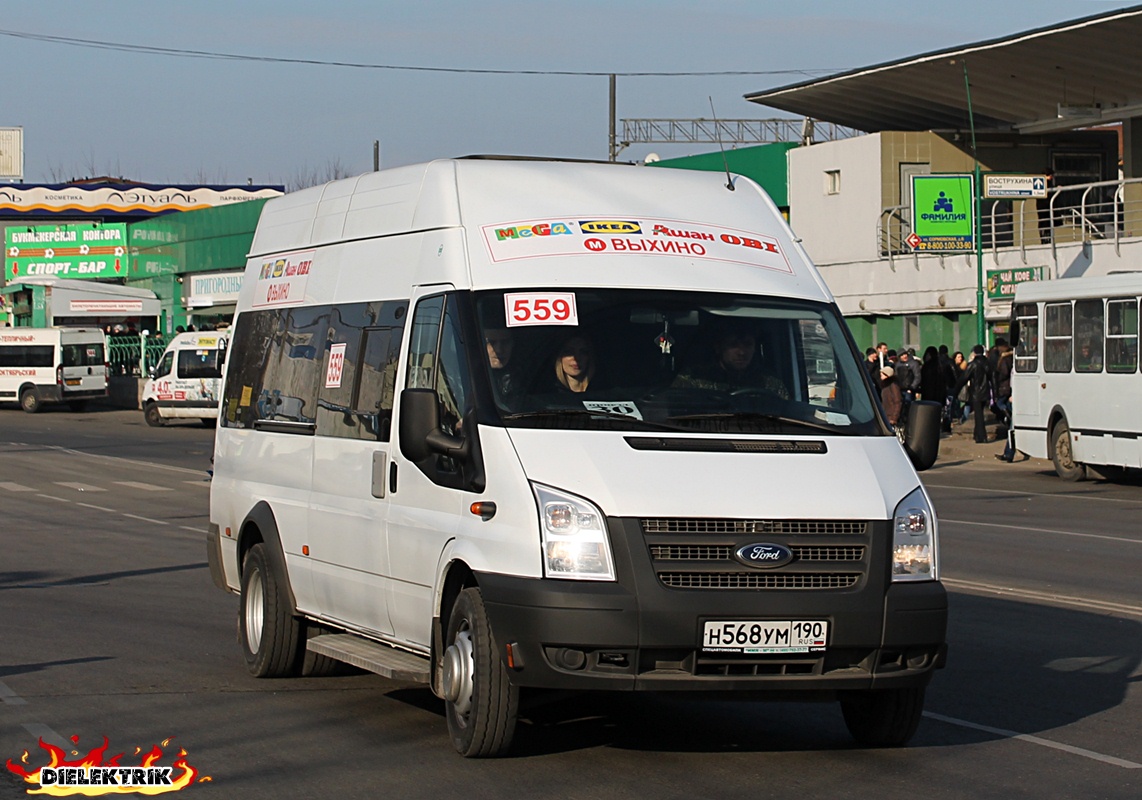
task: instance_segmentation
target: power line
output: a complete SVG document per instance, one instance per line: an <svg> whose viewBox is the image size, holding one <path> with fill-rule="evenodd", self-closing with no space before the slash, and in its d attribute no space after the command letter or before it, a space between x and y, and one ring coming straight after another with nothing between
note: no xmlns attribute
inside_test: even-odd
<svg viewBox="0 0 1142 800"><path fill-rule="evenodd" d="M631 72L497 69L456 68L394 65L271 56L262 56L154 46L74 38L0 29L0 36L85 48L163 56L219 60L343 67L359 69L471 74L529 75L596 77L615 75L619 77L695 77L773 75L802 75L811 77L815 74L831 74L838 70L831 69L739 70L657 72L653 71Z"/></svg>

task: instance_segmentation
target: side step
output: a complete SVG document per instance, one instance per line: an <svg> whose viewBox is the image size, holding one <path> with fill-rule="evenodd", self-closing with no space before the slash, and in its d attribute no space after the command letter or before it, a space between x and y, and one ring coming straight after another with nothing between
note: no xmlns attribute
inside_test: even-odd
<svg viewBox="0 0 1142 800"><path fill-rule="evenodd" d="M428 684L431 676L429 659L412 653L400 650L350 634L323 634L307 640L307 650L332 658L375 673L392 680Z"/></svg>

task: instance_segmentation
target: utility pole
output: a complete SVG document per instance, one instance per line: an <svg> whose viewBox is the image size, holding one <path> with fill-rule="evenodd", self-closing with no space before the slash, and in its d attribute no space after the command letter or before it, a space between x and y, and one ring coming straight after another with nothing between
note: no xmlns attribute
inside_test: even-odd
<svg viewBox="0 0 1142 800"><path fill-rule="evenodd" d="M380 144L379 140L374 140L373 147L373 171L380 171Z"/></svg>
<svg viewBox="0 0 1142 800"><path fill-rule="evenodd" d="M616 121L616 74L612 73L609 76L609 155L608 161L615 162L617 158Z"/></svg>
<svg viewBox="0 0 1142 800"><path fill-rule="evenodd" d="M975 236L977 279L976 294L977 342L987 348L984 312L984 290L981 218L981 196L982 190L980 165L978 155L970 88L966 59L962 59L974 167L973 207Z"/></svg>

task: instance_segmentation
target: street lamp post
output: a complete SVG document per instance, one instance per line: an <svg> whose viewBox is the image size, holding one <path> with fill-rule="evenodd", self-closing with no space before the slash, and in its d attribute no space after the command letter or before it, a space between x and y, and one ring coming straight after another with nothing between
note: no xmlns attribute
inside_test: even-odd
<svg viewBox="0 0 1142 800"><path fill-rule="evenodd" d="M974 220L977 276L976 296L977 342L986 348L986 330L984 316L984 294L981 200L982 187L980 165L977 148L969 78L966 59L961 59L964 77L974 170L973 208Z"/></svg>

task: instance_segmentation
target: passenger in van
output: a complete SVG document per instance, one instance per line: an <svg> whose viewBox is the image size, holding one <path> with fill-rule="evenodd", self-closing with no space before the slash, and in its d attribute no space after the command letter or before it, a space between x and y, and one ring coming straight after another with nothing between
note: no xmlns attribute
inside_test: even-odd
<svg viewBox="0 0 1142 800"><path fill-rule="evenodd" d="M743 389L757 389L769 392L788 401L790 394L784 382L764 370L759 357L756 337L750 330L740 327L732 326L724 328L715 343L713 360L708 363L699 365L677 377L672 385L677 388L695 388L722 391L735 391Z"/></svg>
<svg viewBox="0 0 1142 800"><path fill-rule="evenodd" d="M519 382L510 367L514 346L513 334L507 327L490 327L485 329L484 335L492 385L497 401L506 403L519 395Z"/></svg>
<svg viewBox="0 0 1142 800"><path fill-rule="evenodd" d="M561 389L574 393L582 393L587 391L596 371L596 366L593 344L583 335L574 335L564 341L556 355L554 366L555 375Z"/></svg>

